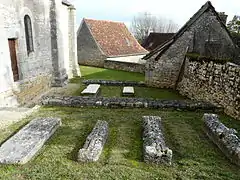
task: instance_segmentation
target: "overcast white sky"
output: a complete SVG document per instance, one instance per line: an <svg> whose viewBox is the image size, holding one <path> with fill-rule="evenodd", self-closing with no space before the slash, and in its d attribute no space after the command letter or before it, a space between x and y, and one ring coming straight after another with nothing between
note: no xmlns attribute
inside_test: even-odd
<svg viewBox="0 0 240 180"><path fill-rule="evenodd" d="M68 0L74 4L77 10L77 21L79 25L83 17L88 18L103 20L107 20L120 21L124 23L129 26L133 17L134 16L141 12L148 12L154 15L164 17L162 18L170 19L177 23L181 27L202 5L206 3L206 0ZM211 0L212 3L216 10L220 12L224 12L229 15L228 21L236 14L240 15L240 0Z"/></svg>

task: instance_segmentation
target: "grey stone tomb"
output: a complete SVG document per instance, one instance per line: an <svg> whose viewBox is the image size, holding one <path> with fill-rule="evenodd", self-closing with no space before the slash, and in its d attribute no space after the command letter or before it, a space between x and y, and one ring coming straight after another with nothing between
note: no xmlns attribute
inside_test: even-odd
<svg viewBox="0 0 240 180"><path fill-rule="evenodd" d="M204 130L207 135L219 148L231 162L236 164L236 165L240 166L240 139L237 135L237 131L235 129L231 129L227 127L219 121L219 119L218 115L214 114L209 114L205 113L203 117L204 123Z"/></svg>
<svg viewBox="0 0 240 180"><path fill-rule="evenodd" d="M128 87L124 87L122 93L123 96L134 96L134 88L130 86L126 86Z"/></svg>
<svg viewBox="0 0 240 180"><path fill-rule="evenodd" d="M100 156L107 138L108 134L108 124L106 121L102 121L98 120L96 124L92 131L88 136L84 145L82 149L79 150L78 157L78 161L81 162L94 162L98 160Z"/></svg>
<svg viewBox="0 0 240 180"><path fill-rule="evenodd" d="M0 150L0 163L3 164L24 164L30 160L41 148L44 144L53 134L61 124L61 119L59 118L53 118L49 117L47 118L37 118L33 120L25 126L19 131L9 139L1 145Z"/></svg>
<svg viewBox="0 0 240 180"><path fill-rule="evenodd" d="M157 116L143 116L143 129L144 127L143 136L143 144L144 160L145 162L150 163L162 164L171 165L172 157L172 150L170 149L166 146L162 130L161 118Z"/></svg>
<svg viewBox="0 0 240 180"><path fill-rule="evenodd" d="M99 94L100 86L99 84L91 84L87 86L81 93L83 95L90 95L97 96Z"/></svg>

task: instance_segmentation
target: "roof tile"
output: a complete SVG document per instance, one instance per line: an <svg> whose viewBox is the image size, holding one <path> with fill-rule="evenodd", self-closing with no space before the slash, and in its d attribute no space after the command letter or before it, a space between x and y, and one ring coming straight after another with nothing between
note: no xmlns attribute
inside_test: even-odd
<svg viewBox="0 0 240 180"><path fill-rule="evenodd" d="M100 20L84 19L84 20L88 26L93 36L97 42L104 53L108 56L114 56L141 54L146 54L148 51L145 50L137 41L134 37L129 31L124 23L110 21Z"/></svg>

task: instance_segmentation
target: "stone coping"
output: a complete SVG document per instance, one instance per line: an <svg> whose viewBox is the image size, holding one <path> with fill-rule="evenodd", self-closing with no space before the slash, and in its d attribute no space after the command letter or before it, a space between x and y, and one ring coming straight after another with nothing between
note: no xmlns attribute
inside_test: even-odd
<svg viewBox="0 0 240 180"><path fill-rule="evenodd" d="M91 80L83 80L82 83L87 85L92 84L98 84L112 86L133 86L146 87L146 86L145 82L141 81L140 82L134 81L126 81L110 80L99 80L93 79Z"/></svg>
<svg viewBox="0 0 240 180"><path fill-rule="evenodd" d="M186 110L193 111L197 110L212 111L223 111L223 109L219 107L217 107L209 103L195 101L187 100L166 100L158 99L160 100L149 98L150 99L141 98L119 97L110 98L108 97L101 97L79 96L43 96L41 102L42 105L58 106L79 107L96 107L119 108L144 108L163 109L168 108Z"/></svg>

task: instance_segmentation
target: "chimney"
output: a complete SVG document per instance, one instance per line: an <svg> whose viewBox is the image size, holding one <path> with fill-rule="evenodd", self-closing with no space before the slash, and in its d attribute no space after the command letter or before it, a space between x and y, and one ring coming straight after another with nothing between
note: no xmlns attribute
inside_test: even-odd
<svg viewBox="0 0 240 180"><path fill-rule="evenodd" d="M219 12L219 14L218 12L219 16L224 24L226 25L227 21L227 17L229 16L224 13L226 12Z"/></svg>

